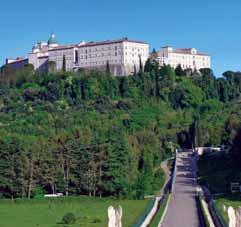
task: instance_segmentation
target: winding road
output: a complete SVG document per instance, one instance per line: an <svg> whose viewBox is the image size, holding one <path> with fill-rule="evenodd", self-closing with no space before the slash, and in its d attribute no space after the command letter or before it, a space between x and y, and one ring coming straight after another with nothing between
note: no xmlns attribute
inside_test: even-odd
<svg viewBox="0 0 241 227"><path fill-rule="evenodd" d="M196 190L196 162L194 157L193 157L191 152L183 152L177 154L177 172L175 184L174 191L171 196L170 202L168 207L167 212L161 227L201 227L199 220L198 211L196 202L195 198Z"/></svg>

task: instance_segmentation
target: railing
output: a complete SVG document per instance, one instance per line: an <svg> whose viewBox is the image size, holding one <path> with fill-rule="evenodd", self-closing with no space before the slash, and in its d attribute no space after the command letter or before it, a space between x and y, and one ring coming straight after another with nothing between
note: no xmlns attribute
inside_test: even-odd
<svg viewBox="0 0 241 227"><path fill-rule="evenodd" d="M218 218L215 210L216 208L211 207L212 201L212 200L208 202L205 199L204 195L199 195L201 194L197 195L198 204L198 208L200 212L200 218L204 219L200 222L202 223L202 222L204 223L200 226L213 227L228 227L228 226L224 220L223 225L221 222L220 224L219 218Z"/></svg>
<svg viewBox="0 0 241 227"><path fill-rule="evenodd" d="M149 203L144 212L133 226L134 227L140 227L144 222L149 214L153 208L156 202L155 198L154 200L153 198Z"/></svg>
<svg viewBox="0 0 241 227"><path fill-rule="evenodd" d="M171 191L171 193L173 193L175 188L176 175L177 171L177 155L178 151L176 149L176 152L174 160L174 167L172 175Z"/></svg>
<svg viewBox="0 0 241 227"><path fill-rule="evenodd" d="M199 218L200 226L205 227L209 227L208 222L205 215L201 202L201 197L202 196L198 195L195 197L197 206L198 214Z"/></svg>
<svg viewBox="0 0 241 227"><path fill-rule="evenodd" d="M165 194L164 193L163 198L161 202L159 210L160 209L163 207L163 212L162 212L160 220L157 227L161 227L165 217L168 207L170 199L171 194L167 193L168 194Z"/></svg>
<svg viewBox="0 0 241 227"><path fill-rule="evenodd" d="M220 225L223 227L227 227L229 226L228 224L223 217L219 210L216 206L215 202L212 200L209 205L210 205L210 207L213 211L217 217Z"/></svg>
<svg viewBox="0 0 241 227"><path fill-rule="evenodd" d="M206 200L208 204L208 207L214 223L216 227L228 227L228 224L223 217L219 210L216 206L215 201L214 203L213 197L208 188L209 187L203 186L202 186Z"/></svg>

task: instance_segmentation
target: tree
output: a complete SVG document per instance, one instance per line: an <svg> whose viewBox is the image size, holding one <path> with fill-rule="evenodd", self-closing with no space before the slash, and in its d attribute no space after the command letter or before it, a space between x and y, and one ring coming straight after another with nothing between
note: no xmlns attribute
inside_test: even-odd
<svg viewBox="0 0 241 227"><path fill-rule="evenodd" d="M151 59L155 59L155 61L158 57L158 54L156 50L155 49L154 47L151 54Z"/></svg>
<svg viewBox="0 0 241 227"><path fill-rule="evenodd" d="M115 77L105 72L94 71L86 72L46 73L40 74L33 72L30 65L29 70L23 69L17 70L5 77L1 73L0 91L0 197L11 198L31 198L39 191L50 193L61 192L68 195L112 196L130 198L141 198L156 191L161 187L158 183L161 177L160 168L160 162L171 155L175 147L181 146L189 148L193 146L218 145L222 143L230 148L230 162L238 167L240 140L239 132L240 124L240 100L241 74L237 72L229 72L222 78L215 78L210 69L201 70L202 74L189 77L178 77L173 68L167 65L160 67L155 57L149 58L145 66L145 72L138 73L135 69L135 76Z"/></svg>
<svg viewBox="0 0 241 227"><path fill-rule="evenodd" d="M184 75L187 77L191 77L193 74L192 69L189 68L184 70Z"/></svg>
<svg viewBox="0 0 241 227"><path fill-rule="evenodd" d="M63 55L62 69L62 72L66 72L66 57L67 56Z"/></svg>
<svg viewBox="0 0 241 227"><path fill-rule="evenodd" d="M110 65L108 60L107 59L106 66L106 74L109 75L111 74Z"/></svg>
<svg viewBox="0 0 241 227"><path fill-rule="evenodd" d="M144 72L151 72L152 68L151 60L152 59L148 58L145 64L144 68Z"/></svg>
<svg viewBox="0 0 241 227"><path fill-rule="evenodd" d="M133 75L136 76L137 74L137 69L135 64L134 67L134 71Z"/></svg>
<svg viewBox="0 0 241 227"><path fill-rule="evenodd" d="M139 73L142 73L143 71L143 66L142 62L141 55L139 55Z"/></svg>
<svg viewBox="0 0 241 227"><path fill-rule="evenodd" d="M205 94L207 100L208 99L217 98L218 96L216 83L216 79L214 75L212 70L208 68L202 68L204 69L200 69L201 76L199 77L194 78L194 80L199 87L201 87Z"/></svg>
<svg viewBox="0 0 241 227"><path fill-rule="evenodd" d="M119 87L120 95L123 97L125 97L126 94L128 89L128 79L125 77L121 77L119 83Z"/></svg>
<svg viewBox="0 0 241 227"><path fill-rule="evenodd" d="M218 78L217 81L217 88L219 96L220 101L224 102L224 103L228 101L229 100L229 96L228 89L229 91L228 85L225 80L224 78Z"/></svg>
<svg viewBox="0 0 241 227"><path fill-rule="evenodd" d="M175 74L180 77L185 75L185 73L182 68L180 64L176 67L175 72Z"/></svg>
<svg viewBox="0 0 241 227"><path fill-rule="evenodd" d="M238 130L237 131L236 135L233 140L232 144L233 144L231 149L232 159L235 164L236 162L236 166L240 169L238 170L241 170L241 123L240 126Z"/></svg>
<svg viewBox="0 0 241 227"><path fill-rule="evenodd" d="M167 87L171 87L173 84L175 80L175 75L176 77L174 69L169 65L165 65L161 67L160 70L161 82L161 86Z"/></svg>
<svg viewBox="0 0 241 227"><path fill-rule="evenodd" d="M128 181L129 177L131 164L130 161L131 160L128 145L126 139L120 133L120 135L116 137L112 143L113 147L112 145L108 150L107 162L105 165L106 170L105 175L103 179L105 183L104 186L105 190L110 192L113 195L120 196L118 197L125 196L128 194L128 193L130 182Z"/></svg>
<svg viewBox="0 0 241 227"><path fill-rule="evenodd" d="M169 93L169 100L172 104L174 108L187 108L191 107L196 108L202 103L203 97L203 91L198 87L194 85L193 84L190 79L183 79L179 84L175 86L171 93Z"/></svg>

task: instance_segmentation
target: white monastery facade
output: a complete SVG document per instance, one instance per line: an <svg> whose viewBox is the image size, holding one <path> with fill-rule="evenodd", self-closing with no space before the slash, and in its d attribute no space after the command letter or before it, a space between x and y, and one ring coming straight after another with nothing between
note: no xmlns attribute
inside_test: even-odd
<svg viewBox="0 0 241 227"><path fill-rule="evenodd" d="M112 74L117 76L134 74L133 73L139 70L140 63L144 66L149 56L149 44L141 41L133 40L126 38L115 40L110 40L98 42L87 42L83 41L77 44L65 45L61 45L57 42L55 34L51 34L51 36L47 42L38 42L33 47L27 58L7 59L6 64L14 67L15 68L20 68L27 64L32 64L35 70L43 72L48 71L50 63L53 63L56 71L61 71L63 68L63 63L65 60L65 69L68 71L78 71L79 69L90 70L96 69L102 71L106 70L108 64ZM171 47L163 47L158 52L158 59L160 66L165 65L170 65L175 68L179 65L184 69L198 70L202 68L211 68L211 58L208 54L199 53L195 48L183 49L175 49Z"/></svg>
<svg viewBox="0 0 241 227"><path fill-rule="evenodd" d="M158 51L158 60L160 65L169 65L175 68L179 65L181 65L182 69L186 69L199 70L203 68L211 68L211 57L207 54L202 53L198 52L195 48L180 48L176 49L172 47L167 46L162 48Z"/></svg>
<svg viewBox="0 0 241 227"><path fill-rule="evenodd" d="M34 45L31 52L28 55L28 63L33 65L35 70L45 71L48 70L48 66L49 62L55 62L56 68L57 71L62 70L64 58L65 58L66 71L76 71L80 69L90 70L94 69L101 70L106 70L107 64L109 64L111 73L115 75L126 75L133 74L134 71L139 69L140 61L144 65L149 56L149 44L140 41L130 40L127 38L116 40L110 40L99 42L85 42L83 41L78 44L68 45L59 45L54 34L52 34L48 42L40 42ZM18 60L7 60L5 64L12 64ZM17 64L21 64L20 60Z"/></svg>

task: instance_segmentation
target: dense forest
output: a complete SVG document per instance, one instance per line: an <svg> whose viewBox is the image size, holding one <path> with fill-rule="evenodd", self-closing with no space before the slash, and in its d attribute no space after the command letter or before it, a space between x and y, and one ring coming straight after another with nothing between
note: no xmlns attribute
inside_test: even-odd
<svg viewBox="0 0 241 227"><path fill-rule="evenodd" d="M140 198L153 193L159 189L161 183L162 173L160 166L161 161L170 156L176 147L191 148L197 146L223 145L232 150L236 160L241 160L240 144L241 122L241 72L226 71L221 78L216 78L211 69L203 69L198 72L183 70L180 66L174 69L169 66L159 67L155 60L149 59L145 66L140 65L140 71L131 76L119 77L112 76L107 68L106 72L90 71L47 73L43 74L34 72L33 67L29 64L23 69L17 71L8 66L1 67L0 85L0 197L9 198L31 198L41 193L52 193L61 192L67 195L113 196L129 198Z"/></svg>

